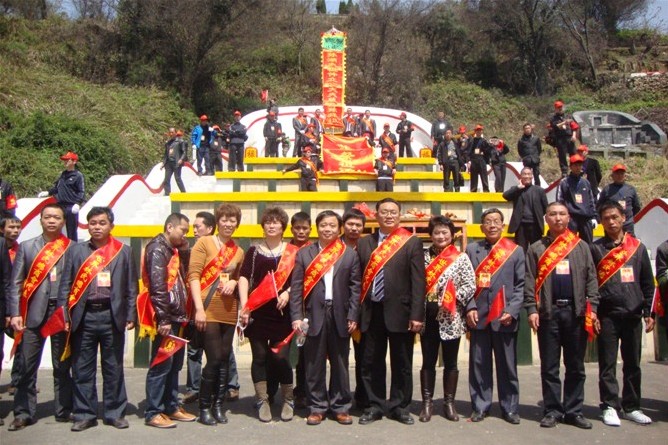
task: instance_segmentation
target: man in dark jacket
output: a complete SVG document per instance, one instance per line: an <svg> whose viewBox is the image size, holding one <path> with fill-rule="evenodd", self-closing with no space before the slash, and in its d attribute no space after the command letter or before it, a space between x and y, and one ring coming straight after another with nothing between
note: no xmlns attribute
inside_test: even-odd
<svg viewBox="0 0 668 445"><path fill-rule="evenodd" d="M654 291L654 279L650 260L646 246L624 231L625 209L617 202L608 201L599 206L599 217L606 235L592 244L592 256L597 267L600 297L597 313L598 321L596 328L598 335L599 387L603 423L610 426L620 426L618 411L622 413L624 418L639 424L649 424L652 420L640 410L641 378L640 359L643 330L642 321L645 320L645 332L651 332L654 327L654 320L651 315L651 308ZM623 364L623 388L621 404L618 393L619 386L616 376L617 361L620 342Z"/></svg>
<svg viewBox="0 0 668 445"><path fill-rule="evenodd" d="M570 174L561 180L556 195L556 201L563 203L567 208L570 216L569 229L574 232L577 232L581 239L590 245L593 241L593 230L596 225L596 216L594 200L590 184L587 179L582 177L582 172L583 158L579 155L574 155L570 157Z"/></svg>
<svg viewBox="0 0 668 445"><path fill-rule="evenodd" d="M195 159L196 159L198 175L204 175L204 169L210 166L209 152L209 148L213 142L215 133L209 122L209 119L207 115L200 115L200 123L193 128L191 135L191 141ZM206 171L207 176L213 173L209 171Z"/></svg>
<svg viewBox="0 0 668 445"><path fill-rule="evenodd" d="M302 151L302 157L294 164L283 169L282 172L283 174L290 171L300 170L300 191L317 191L318 177L318 171L322 170L323 164L319 158L311 155L312 152L310 146L305 146Z"/></svg>
<svg viewBox="0 0 668 445"><path fill-rule="evenodd" d="M668 305L668 241L665 241L658 246L656 253L655 267L659 293L660 303L663 305L664 311L663 319L664 327L668 326L668 313L665 309ZM668 338L668 328L665 330ZM654 306L651 310L655 310Z"/></svg>
<svg viewBox="0 0 668 445"><path fill-rule="evenodd" d="M520 183L503 193L504 199L513 202L513 209L508 228L508 233L515 234L514 240L526 252L529 246L540 239L544 232L544 217L548 202L544 189L532 184L532 167L526 166L522 168L520 175Z"/></svg>
<svg viewBox="0 0 668 445"><path fill-rule="evenodd" d="M438 151L438 163L440 168L443 172L443 187L444 191L452 191L454 186L454 191L459 192L460 188L459 178L460 172L460 154L455 141L452 137L452 130L447 130L445 133L444 139ZM451 174L453 181L453 187L450 186L450 178Z"/></svg>
<svg viewBox="0 0 668 445"><path fill-rule="evenodd" d="M624 227L624 231L634 236L634 216L640 212L642 206L636 190L632 185L626 183L626 167L622 164L615 164L612 168L612 178L613 182L605 186L600 194L599 201L599 212L602 205L611 200L620 204L624 211L625 216Z"/></svg>
<svg viewBox="0 0 668 445"><path fill-rule="evenodd" d="M414 125L408 120L405 112L400 113L400 120L396 128L396 132L399 137L399 141L398 156L403 157L405 152L405 157L412 157L413 155L411 146L412 138L412 133L414 130Z"/></svg>
<svg viewBox="0 0 668 445"><path fill-rule="evenodd" d="M157 335L152 344L151 362L153 361L164 338L173 335L179 336L182 323L188 320L186 309L187 295L183 277L188 263L179 256L178 249L187 244L186 235L189 228L189 220L184 214L172 213L165 221L163 233L156 236L146 246L143 269L148 273L148 291L155 314L155 321L157 328ZM197 418L187 412L178 404L178 375L184 360L184 350L182 349L170 357L149 369L146 378L146 393L145 424L157 428L176 428L174 421L192 422ZM205 321L199 321L196 328L202 331L205 327ZM168 278L175 273L173 279Z"/></svg>
<svg viewBox="0 0 668 445"><path fill-rule="evenodd" d="M583 169L583 177L587 179L590 183L592 188L592 192L595 200L596 201L599 194L599 187L602 177L601 169L599 161L596 158L589 156L589 150L587 145L581 145L577 148L577 152L584 158Z"/></svg>
<svg viewBox="0 0 668 445"><path fill-rule="evenodd" d="M517 148L518 154L524 166L532 169L535 185L540 186L540 156L542 152L541 140L533 134L533 125L529 123L525 123L523 127L523 133L517 144Z"/></svg>
<svg viewBox="0 0 668 445"><path fill-rule="evenodd" d="M7 324L5 321L8 316L6 309L6 300L9 294L10 289L11 269L11 264L6 243L4 238L0 237L0 323L0 327L4 329ZM4 333L0 333L0 372L2 369L2 361L4 357ZM0 425L4 425L4 421L0 418Z"/></svg>
<svg viewBox="0 0 668 445"><path fill-rule="evenodd" d="M244 157L244 143L248 138L246 126L240 122L241 116L241 111L234 111L234 118L235 122L230 126L229 135L230 139L229 154L229 160L228 171L237 171L241 172L244 171L244 167L243 163Z"/></svg>
<svg viewBox="0 0 668 445"><path fill-rule="evenodd" d="M509 148L502 139L495 136L490 139L490 144L489 157L495 177L495 192L502 193L505 185L506 169L506 160L505 155L509 152Z"/></svg>
<svg viewBox="0 0 668 445"><path fill-rule="evenodd" d="M186 190L181 177L181 173L183 164L187 158L188 145L183 139L183 132L179 130L175 132L175 136L171 141L171 143L165 145L165 151L162 164L162 167L165 171L165 178L163 184L165 196L169 196L171 192L171 178L173 174L180 192L185 192Z"/></svg>
<svg viewBox="0 0 668 445"><path fill-rule="evenodd" d="M479 124L474 128L474 136L468 140L466 151L469 164L470 180L470 192L477 192L478 176L482 184L483 192L489 192L489 188L487 171L487 167L490 161L490 151L493 149L483 135L483 126Z"/></svg>
<svg viewBox="0 0 668 445"><path fill-rule="evenodd" d="M550 132L557 150L560 168L563 177L568 174L567 155L575 155L575 146L576 134L573 130L578 128L576 123L571 118L567 118L564 113L564 103L561 101L556 101L554 104L555 113L550 120Z"/></svg>
<svg viewBox="0 0 668 445"><path fill-rule="evenodd" d="M445 118L444 112L440 111L437 114L437 119L433 122L431 127L432 149L432 157L437 158L440 145L444 138L445 133L447 129L452 129L451 125Z"/></svg>
<svg viewBox="0 0 668 445"><path fill-rule="evenodd" d="M0 177L0 216L7 214L10 215L14 215L17 205L16 197L14 193L13 189L10 183Z"/></svg>
<svg viewBox="0 0 668 445"><path fill-rule="evenodd" d="M263 128L263 134L265 141L265 157L278 157L278 140L283 136L281 123L277 122L276 113L269 111L266 121Z"/></svg>

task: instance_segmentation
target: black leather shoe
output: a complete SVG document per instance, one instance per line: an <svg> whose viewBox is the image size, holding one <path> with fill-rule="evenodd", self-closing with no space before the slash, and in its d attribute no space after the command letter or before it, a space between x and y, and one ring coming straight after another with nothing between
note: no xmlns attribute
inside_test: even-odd
<svg viewBox="0 0 668 445"><path fill-rule="evenodd" d="M362 425L366 425L382 419L382 414L375 411L365 411L359 419L359 424Z"/></svg>
<svg viewBox="0 0 668 445"><path fill-rule="evenodd" d="M55 421L59 423L68 423L73 421L74 419L73 414L66 414L68 415L59 416L55 416Z"/></svg>
<svg viewBox="0 0 668 445"><path fill-rule="evenodd" d="M570 425L583 429L592 429L592 423L586 419L583 415L579 414L572 416L566 416L564 419L564 423Z"/></svg>
<svg viewBox="0 0 668 445"><path fill-rule="evenodd" d="M32 425L36 422L33 419L29 418L15 418L10 424L8 428L9 431L18 431L23 429L28 426Z"/></svg>
<svg viewBox="0 0 668 445"><path fill-rule="evenodd" d="M483 421L486 416L487 418L487 413L485 412L480 412L474 411L471 416L470 418L471 422L479 422Z"/></svg>
<svg viewBox="0 0 668 445"><path fill-rule="evenodd" d="M412 425L414 424L414 420L410 414L406 412L402 412L400 413L391 413L389 417L390 418L399 422L406 425Z"/></svg>
<svg viewBox="0 0 668 445"><path fill-rule="evenodd" d="M118 429L125 429L129 427L129 423L127 419L123 418L119 418L115 419L105 419L103 424L107 425L112 426Z"/></svg>
<svg viewBox="0 0 668 445"><path fill-rule="evenodd" d="M547 428L552 428L557 426L558 420L555 416L551 415L548 414L543 417L540 422L540 427Z"/></svg>
<svg viewBox="0 0 668 445"><path fill-rule="evenodd" d="M98 421L95 419L85 419L87 420L75 421L74 423L72 427L71 426L71 431L76 432L80 432L90 428L98 425Z"/></svg>
<svg viewBox="0 0 668 445"><path fill-rule="evenodd" d="M511 424L516 425L520 424L520 418L519 414L515 413L505 413L504 411L503 415L503 419L507 422Z"/></svg>

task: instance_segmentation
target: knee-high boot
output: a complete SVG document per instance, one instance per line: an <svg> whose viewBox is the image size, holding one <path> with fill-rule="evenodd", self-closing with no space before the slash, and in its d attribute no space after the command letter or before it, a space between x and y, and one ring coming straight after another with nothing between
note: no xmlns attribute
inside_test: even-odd
<svg viewBox="0 0 668 445"><path fill-rule="evenodd" d="M211 411L212 403L215 398L214 392L217 392L217 381L212 379L209 377L202 375L200 386L199 399L199 422L206 425L212 426L217 424L216 420L213 416Z"/></svg>
<svg viewBox="0 0 668 445"><path fill-rule="evenodd" d="M429 422L432 416L433 410L433 399L435 383L436 371L434 370L420 370L420 379L422 399L423 400L422 409L419 415L419 420L422 422Z"/></svg>
<svg viewBox="0 0 668 445"><path fill-rule="evenodd" d="M215 399L213 406L213 416L218 423L225 424L228 422L223 405L226 396L228 376L228 368L227 363L223 366L221 366L219 374L217 397Z"/></svg>
<svg viewBox="0 0 668 445"><path fill-rule="evenodd" d="M454 404L459 372L458 370L444 372L443 383L444 381L444 414L447 419L453 421L459 421L459 417Z"/></svg>

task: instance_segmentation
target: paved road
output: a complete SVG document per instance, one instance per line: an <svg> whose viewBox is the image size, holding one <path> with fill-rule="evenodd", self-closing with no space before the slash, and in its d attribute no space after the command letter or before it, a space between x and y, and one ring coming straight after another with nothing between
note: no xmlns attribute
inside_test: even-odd
<svg viewBox="0 0 668 445"><path fill-rule="evenodd" d="M117 431L113 427L101 425L80 433L70 433L68 424L55 423L52 414L52 390L50 370L39 371L38 423L19 432L7 432L7 425L11 420L12 397L6 393L6 385L1 387L0 416L6 420L0 432L0 445L60 444L113 445L137 444L148 445L160 440L178 444L233 443L246 445L261 444L305 444L330 445L346 443L383 444L422 444L451 442L458 445L500 443L512 443L516 445L556 444L560 445L601 443L647 445L668 443L668 364L652 362L643 364L643 395L642 408L655 422L649 426L639 426L624 420L619 428L606 427L598 420L597 369L595 365L587 364L586 404L584 414L595 423L592 431L583 431L571 426L561 425L554 429L541 429L537 423L541 416L539 368L535 366L520 367L521 399L520 414L523 420L519 426L509 425L501 419L498 404L493 405L490 417L481 423L474 424L464 419L457 423L449 422L439 415L427 424L417 423L417 414L420 410L418 368L414 369L414 400L411 411L416 415L416 425L406 426L387 419L365 426L358 425L342 426L329 419L316 428L305 424L306 411L299 411L292 422L280 422L280 404L275 404L272 410L276 421L264 425L255 419L249 369L247 360L240 360L242 389L240 401L227 404L229 423L223 426L209 427L196 423L179 424L176 429L158 430L143 425L145 369L126 369L126 378L130 400L127 416L130 422L130 429ZM465 363L457 397L457 407L461 415L470 415ZM437 413L442 413L442 399L436 401ZM185 407L191 412L196 413L196 403ZM438 382L436 392L442 398L442 387ZM8 376L6 371L3 375L3 384ZM98 384L102 380L98 373Z"/></svg>

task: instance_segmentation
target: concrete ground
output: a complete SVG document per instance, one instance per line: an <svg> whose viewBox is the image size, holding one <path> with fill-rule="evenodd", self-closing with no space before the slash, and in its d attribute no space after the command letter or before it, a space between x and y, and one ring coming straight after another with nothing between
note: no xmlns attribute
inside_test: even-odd
<svg viewBox="0 0 668 445"><path fill-rule="evenodd" d="M12 419L12 397L6 393L7 372L3 373L0 391L0 414L6 425L0 428L0 445L61 444L84 444L88 445L119 444L151 444L154 440L165 443L234 443L247 445L260 444L296 444L313 443L319 445L347 443L407 444L444 443L469 444L512 443L516 445L559 444L629 444L644 445L668 443L668 363L643 362L643 391L642 408L655 422L649 426L639 426L623 419L621 427L606 427L599 419L597 376L597 366L588 363L584 415L594 423L593 430L585 431L565 424L552 429L539 428L538 422L542 416L539 369L536 365L519 367L521 390L520 405L521 424L515 427L501 420L498 404L494 403L489 417L480 423L471 423L465 416L470 416L470 405L467 382L467 364L463 363L456 406L462 418L458 423L448 422L442 415L442 385L437 383L436 415L430 423L422 424L416 420L420 409L419 377L419 360L415 361L413 402L411 409L416 421L414 426L406 426L385 418L370 425L362 426L357 423L358 412L353 411L355 423L349 427L328 419L319 426L309 426L305 424L306 410L297 410L293 422L280 422L280 403L275 403L272 409L275 421L265 424L257 421L254 409L248 357L240 357L241 400L227 404L229 424L209 427L196 423L181 423L176 429L160 430L143 425L145 369L126 369L126 379L129 401L127 416L131 428L124 430L117 430L100 422L99 426L80 433L70 432L70 424L56 423L53 417L51 370L40 370L38 384L41 390L38 396L38 423L18 432L7 432L7 426ZM198 406L194 403L186 406L188 411L196 414ZM101 378L98 372L98 391L101 395ZM181 381L186 382L184 370ZM621 376L621 365L617 373Z"/></svg>

